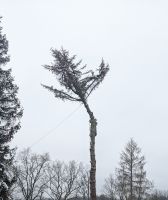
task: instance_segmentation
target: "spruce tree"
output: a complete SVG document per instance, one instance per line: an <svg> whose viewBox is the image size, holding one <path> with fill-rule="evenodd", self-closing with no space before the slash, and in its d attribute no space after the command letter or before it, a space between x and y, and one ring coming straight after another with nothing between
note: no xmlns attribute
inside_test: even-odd
<svg viewBox="0 0 168 200"><path fill-rule="evenodd" d="M20 123L19 119L21 118L22 114L22 109L20 105L19 99L17 98L18 88L14 82L14 80L11 74L11 69L5 67L5 65L9 62L8 49L8 42L5 35L2 32L2 28L0 25L0 197L4 200L8 200L9 198L9 192L10 188L15 180L14 176L13 178L12 178L8 176L8 172L9 168L12 164L13 159L14 155L14 149L10 148L9 143L12 139L14 135L20 128ZM1 17L0 19L0 24L1 22Z"/></svg>

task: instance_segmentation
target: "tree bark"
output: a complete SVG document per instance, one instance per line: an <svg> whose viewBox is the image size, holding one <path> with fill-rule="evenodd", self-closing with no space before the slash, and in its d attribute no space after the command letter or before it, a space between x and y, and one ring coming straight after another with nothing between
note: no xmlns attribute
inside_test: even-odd
<svg viewBox="0 0 168 200"><path fill-rule="evenodd" d="M86 109L88 114L89 114L90 119L89 123L90 121L90 161L91 165L90 174L90 196L91 200L96 200L96 163L95 146L95 138L97 134L97 121L90 109L89 106L85 100L83 100L83 103Z"/></svg>
<svg viewBox="0 0 168 200"><path fill-rule="evenodd" d="M91 200L96 200L96 166L95 145L95 138L97 134L97 122L95 118L94 117L90 119L90 160L91 164L90 175L90 194Z"/></svg>

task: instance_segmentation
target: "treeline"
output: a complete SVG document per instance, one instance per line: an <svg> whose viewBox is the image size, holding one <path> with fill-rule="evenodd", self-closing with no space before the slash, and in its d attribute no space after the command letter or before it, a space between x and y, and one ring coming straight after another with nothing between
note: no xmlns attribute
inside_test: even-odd
<svg viewBox="0 0 168 200"><path fill-rule="evenodd" d="M89 172L88 167L83 164L72 161L66 163L58 160L54 161L50 159L49 154L40 154L32 153L30 149L25 149L16 156L15 165L11 169L11 175L16 177L16 182L12 187L10 193L11 199L30 200L40 200L45 199L60 200L75 199L90 200L90 189ZM141 150L132 138L127 144L121 154L119 166L116 168L115 173L109 175L102 184L102 193L96 198L100 200L127 200L131 199L138 200L168 200L168 193L155 190L152 182L147 178L147 174L145 170L145 157L141 154Z"/></svg>

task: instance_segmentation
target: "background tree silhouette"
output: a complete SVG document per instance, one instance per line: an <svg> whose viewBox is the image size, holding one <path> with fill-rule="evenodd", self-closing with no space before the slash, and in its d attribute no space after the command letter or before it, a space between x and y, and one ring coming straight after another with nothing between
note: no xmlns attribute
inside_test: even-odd
<svg viewBox="0 0 168 200"><path fill-rule="evenodd" d="M130 140L125 147L120 156L120 164L116 171L116 180L117 178L116 184L117 192L121 195L119 195L121 199L128 200L142 200L147 198L149 194L149 192L152 187L152 182L148 180L146 173L145 166L146 160L145 162L145 157L141 154L141 150L133 139L130 139Z"/></svg>
<svg viewBox="0 0 168 200"><path fill-rule="evenodd" d="M103 60L100 65L96 71L90 70L86 70L86 65L81 66L81 59L79 62L75 62L76 55L70 57L68 51L63 49L60 50L52 49L52 55L54 58L54 62L50 65L45 65L44 67L53 73L56 77L61 86L65 88L65 90L55 88L52 86L43 85L45 88L54 93L55 97L63 100L67 100L81 102L85 107L90 119L90 160L91 164L90 175L90 196L92 200L96 200L96 168L95 147L95 138L97 134L97 121L93 113L90 108L87 100L90 95L99 85L103 80L109 70L109 66L105 64Z"/></svg>
<svg viewBox="0 0 168 200"><path fill-rule="evenodd" d="M21 109L19 100L17 97L18 87L14 84L14 80L12 76L11 75L11 69L4 69L4 65L6 65L9 61L9 56L7 55L8 51L8 41L6 40L6 36L2 34L2 27L0 27L0 197L4 200L10 199L9 198L9 192L10 188L15 180L15 176L11 179L8 175L8 170L12 163L14 155L14 149L10 148L8 143L11 141L14 135L20 128L20 123L19 119L21 118L22 114L22 109ZM1 16L0 18L0 24L1 22Z"/></svg>

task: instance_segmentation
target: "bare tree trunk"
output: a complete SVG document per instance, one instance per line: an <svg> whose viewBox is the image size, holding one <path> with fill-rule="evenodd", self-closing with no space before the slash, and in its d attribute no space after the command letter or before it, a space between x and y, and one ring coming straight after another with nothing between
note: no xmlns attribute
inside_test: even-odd
<svg viewBox="0 0 168 200"><path fill-rule="evenodd" d="M131 173L130 180L130 200L133 200L133 153L131 148L131 158L130 169Z"/></svg>
<svg viewBox="0 0 168 200"><path fill-rule="evenodd" d="M91 165L90 174L90 196L91 200L96 200L96 163L95 146L95 138L97 134L97 121L90 109L89 106L86 101L83 101L85 107L89 115L90 119L90 149L90 161Z"/></svg>
<svg viewBox="0 0 168 200"><path fill-rule="evenodd" d="M95 138L97 134L97 122L95 118L91 118L90 121L90 160L91 164L90 175L90 194L91 200L96 200L96 166L95 145Z"/></svg>
<svg viewBox="0 0 168 200"><path fill-rule="evenodd" d="M90 176L89 178L88 185L88 189L87 200L90 200Z"/></svg>

